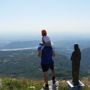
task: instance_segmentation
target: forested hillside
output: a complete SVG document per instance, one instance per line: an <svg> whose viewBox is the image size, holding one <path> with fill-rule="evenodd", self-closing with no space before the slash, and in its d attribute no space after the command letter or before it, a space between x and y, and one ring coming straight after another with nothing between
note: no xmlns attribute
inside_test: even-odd
<svg viewBox="0 0 90 90"><path fill-rule="evenodd" d="M82 60L81 63L82 61L81 65L82 63L82 68L83 70L88 72L90 75L90 48L85 48L87 49L83 49L82 52Z"/></svg>
<svg viewBox="0 0 90 90"><path fill-rule="evenodd" d="M28 49L30 50L24 50L8 51L0 51L0 75L3 76L3 75L5 76L20 77L24 77L38 79L42 78L42 72L40 64L40 59L37 55L37 51L32 49ZM55 67L57 78L62 78L66 79L71 78L71 62L66 56L62 55L60 55L57 53L55 58L53 58L55 63ZM81 74L79 75L84 76L88 76L89 74L88 72L84 70L85 71L81 70ZM83 63L84 65L81 66L85 66L86 64L87 63ZM81 67L83 68L85 67Z"/></svg>

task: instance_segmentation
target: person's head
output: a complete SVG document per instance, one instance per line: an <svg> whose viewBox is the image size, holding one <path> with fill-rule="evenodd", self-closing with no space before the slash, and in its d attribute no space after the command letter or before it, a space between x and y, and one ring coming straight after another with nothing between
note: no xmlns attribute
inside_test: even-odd
<svg viewBox="0 0 90 90"><path fill-rule="evenodd" d="M41 32L42 36L46 36L47 34L47 32L44 28Z"/></svg>
<svg viewBox="0 0 90 90"><path fill-rule="evenodd" d="M78 44L74 44L74 49L75 51L80 50L79 47L79 45Z"/></svg>

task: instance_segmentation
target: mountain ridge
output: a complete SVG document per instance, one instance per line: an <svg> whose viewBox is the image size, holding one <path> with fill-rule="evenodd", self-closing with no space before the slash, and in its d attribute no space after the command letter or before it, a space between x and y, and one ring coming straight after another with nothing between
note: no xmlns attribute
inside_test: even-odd
<svg viewBox="0 0 90 90"><path fill-rule="evenodd" d="M27 77L36 78L38 75L39 80L42 76L42 72L40 63L40 59L37 55L37 51L32 49L28 50L24 50L10 51L0 51L0 68L3 68L1 69L0 69L0 73L1 75L5 75L17 77L17 76L20 77ZM55 66L56 74L58 78L62 78L66 79L67 78L71 78L71 60L70 60L64 55L59 54L57 53L55 58L53 58L55 63ZM83 64L85 63L82 60L81 65L81 69L82 67L80 74L81 76L85 76L90 75L87 71L86 69L88 68L88 67L84 69L82 69L86 66L82 65Z"/></svg>

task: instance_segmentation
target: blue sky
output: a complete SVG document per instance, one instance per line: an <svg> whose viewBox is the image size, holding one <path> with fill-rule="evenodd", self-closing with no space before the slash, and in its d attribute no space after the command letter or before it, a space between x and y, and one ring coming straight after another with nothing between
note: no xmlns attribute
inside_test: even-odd
<svg viewBox="0 0 90 90"><path fill-rule="evenodd" d="M40 32L42 28L46 28L49 34L53 35L56 33L59 35L65 35L63 36L69 35L67 36L72 35L73 37L73 35L86 37L90 35L90 0L0 0L0 36L3 36L0 38L5 38L4 36L8 37L10 36L14 37L18 36L17 37L21 35L22 36L26 36L33 35L33 36L37 34L40 35Z"/></svg>

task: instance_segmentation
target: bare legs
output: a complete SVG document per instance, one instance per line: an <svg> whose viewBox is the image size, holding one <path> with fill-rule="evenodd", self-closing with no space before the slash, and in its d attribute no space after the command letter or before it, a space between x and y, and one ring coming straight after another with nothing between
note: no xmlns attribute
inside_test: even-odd
<svg viewBox="0 0 90 90"><path fill-rule="evenodd" d="M54 85L55 83L55 70L52 70L52 79Z"/></svg>
<svg viewBox="0 0 90 90"><path fill-rule="evenodd" d="M45 84L48 84L48 72L44 72L44 78ZM52 74L52 78L54 84L55 81L55 70L51 70Z"/></svg>
<svg viewBox="0 0 90 90"><path fill-rule="evenodd" d="M44 72L44 78L45 84L48 84L48 72Z"/></svg>

